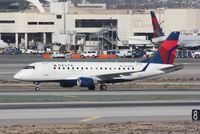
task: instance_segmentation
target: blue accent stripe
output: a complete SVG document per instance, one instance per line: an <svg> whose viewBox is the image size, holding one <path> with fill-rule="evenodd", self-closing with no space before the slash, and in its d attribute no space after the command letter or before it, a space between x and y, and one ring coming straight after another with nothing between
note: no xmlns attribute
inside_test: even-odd
<svg viewBox="0 0 200 134"><path fill-rule="evenodd" d="M179 36L180 32L172 32L167 38L166 40L169 41L178 40L179 38Z"/></svg>
<svg viewBox="0 0 200 134"><path fill-rule="evenodd" d="M141 73L142 71L146 71L146 70L148 67L150 63L149 63L142 69Z"/></svg>

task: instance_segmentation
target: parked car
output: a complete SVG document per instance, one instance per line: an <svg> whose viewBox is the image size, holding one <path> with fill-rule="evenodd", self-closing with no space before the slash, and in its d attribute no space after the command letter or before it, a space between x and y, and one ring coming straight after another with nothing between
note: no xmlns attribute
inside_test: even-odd
<svg viewBox="0 0 200 134"><path fill-rule="evenodd" d="M19 48L15 48L9 47L10 48L5 48L2 53L2 54L6 54L15 55L21 54L21 52Z"/></svg>
<svg viewBox="0 0 200 134"><path fill-rule="evenodd" d="M47 51L41 50L36 50L37 55L38 54L42 54L46 52Z"/></svg>
<svg viewBox="0 0 200 134"><path fill-rule="evenodd" d="M200 51L196 51L192 52L192 57L195 58L200 58Z"/></svg>
<svg viewBox="0 0 200 134"><path fill-rule="evenodd" d="M65 54L58 52L53 52L52 56L50 57L55 58L65 58Z"/></svg>
<svg viewBox="0 0 200 134"><path fill-rule="evenodd" d="M118 55L116 56L118 57L132 57L132 51L128 50L107 50L105 54L109 54L107 55L112 54Z"/></svg>
<svg viewBox="0 0 200 134"><path fill-rule="evenodd" d="M96 58L98 56L99 52L97 51L86 51L82 53L81 52L81 57L84 58L89 57Z"/></svg>
<svg viewBox="0 0 200 134"><path fill-rule="evenodd" d="M155 52L156 51L150 50L146 50L145 53L147 54L145 54L147 58L149 58L153 56Z"/></svg>
<svg viewBox="0 0 200 134"><path fill-rule="evenodd" d="M104 54L111 55L112 54L113 55L117 55L117 57L123 57L125 55L119 51L121 50L108 50L104 52Z"/></svg>
<svg viewBox="0 0 200 134"><path fill-rule="evenodd" d="M145 51L138 49L134 50L132 52L132 57L135 58L139 58L144 56L145 55Z"/></svg>
<svg viewBox="0 0 200 134"><path fill-rule="evenodd" d="M25 53L28 54L37 54L37 51L32 49L27 49Z"/></svg>
<svg viewBox="0 0 200 134"><path fill-rule="evenodd" d="M132 51L129 50L124 52L124 57L132 58L130 57L132 57Z"/></svg>

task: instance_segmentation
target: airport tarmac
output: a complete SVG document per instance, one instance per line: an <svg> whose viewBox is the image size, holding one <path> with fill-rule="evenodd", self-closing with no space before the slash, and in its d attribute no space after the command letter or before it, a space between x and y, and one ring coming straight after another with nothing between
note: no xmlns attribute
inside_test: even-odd
<svg viewBox="0 0 200 134"><path fill-rule="evenodd" d="M185 104L184 106L177 104L178 105L166 106L151 106L153 105L147 106L141 106L143 105L133 107L135 106L127 107L129 106L117 107L90 107L86 108L82 107L78 108L79 107L73 108L52 108L30 109L32 108L26 109L8 109L0 110L0 126L6 125L23 124L33 124L50 123L54 124L59 123L101 123L118 122L135 121L188 121L192 120L191 117L192 109L196 109L199 108L200 104L193 105Z"/></svg>
<svg viewBox="0 0 200 134"><path fill-rule="evenodd" d="M26 92L0 92L0 121L1 119L0 126L9 125L14 125L18 124L22 125L33 124L45 124L49 123L53 124L62 123L100 123L136 121L190 121L192 109L198 109L200 106L200 91L196 90L171 90L167 90L137 91L106 91L108 92L95 91L91 92L87 91L67 91L69 92L58 91ZM69 99L61 102L51 101L45 99L51 99L52 96L56 97L62 96ZM7 103L2 103L3 99L5 99ZM15 101L9 103L9 99ZM32 103L27 99L33 100ZM158 96L158 99L153 98ZM21 97L22 101L19 101ZM34 101L34 98L38 101ZM42 97L45 100L41 100ZM55 100L59 100L57 97ZM148 98L150 100L144 100ZM28 97L24 99L23 97Z"/></svg>

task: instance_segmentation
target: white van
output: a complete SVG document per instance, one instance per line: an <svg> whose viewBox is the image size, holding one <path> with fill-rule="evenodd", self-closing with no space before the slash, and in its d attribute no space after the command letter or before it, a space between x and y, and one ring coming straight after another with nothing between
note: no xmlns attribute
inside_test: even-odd
<svg viewBox="0 0 200 134"><path fill-rule="evenodd" d="M81 57L84 58L91 57L89 58L93 57L91 58L96 58L98 56L99 52L97 51L86 51L82 53L81 52Z"/></svg>

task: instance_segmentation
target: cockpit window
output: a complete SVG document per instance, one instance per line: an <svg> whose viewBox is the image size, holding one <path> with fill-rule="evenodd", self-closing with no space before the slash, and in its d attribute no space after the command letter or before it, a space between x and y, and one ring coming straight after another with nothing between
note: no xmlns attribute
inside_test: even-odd
<svg viewBox="0 0 200 134"><path fill-rule="evenodd" d="M25 66L24 69L35 69L35 66Z"/></svg>

